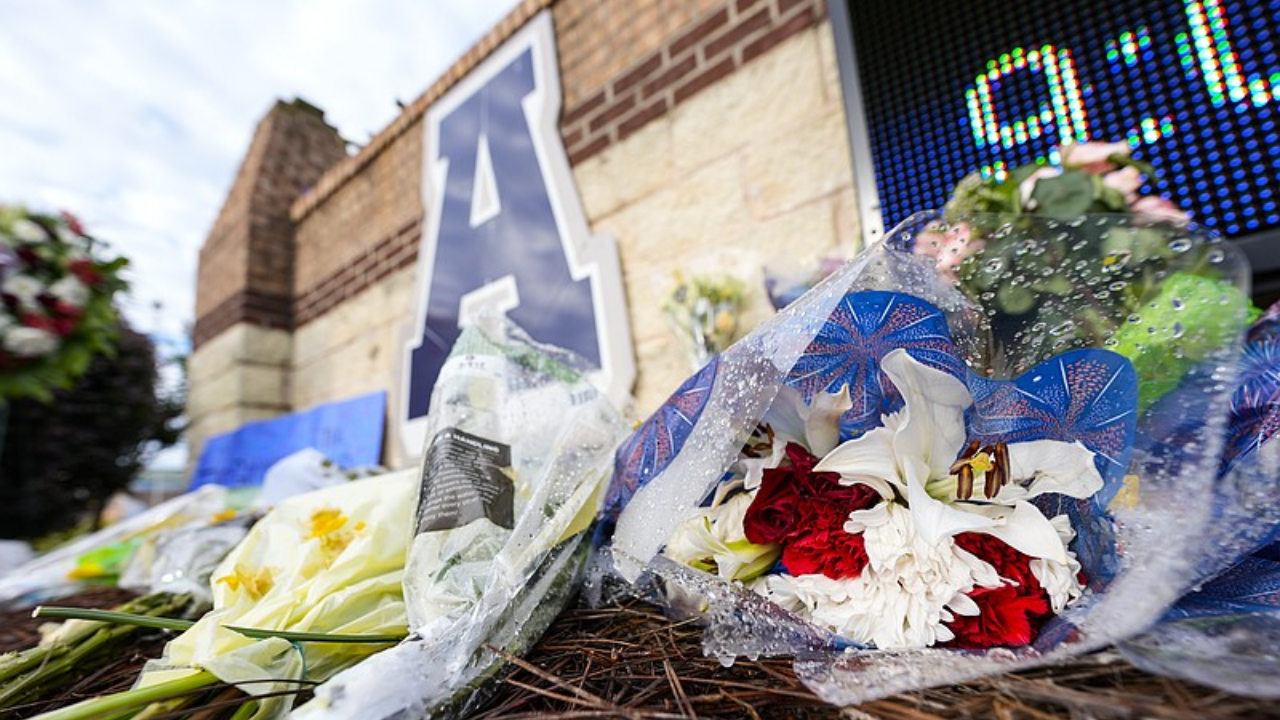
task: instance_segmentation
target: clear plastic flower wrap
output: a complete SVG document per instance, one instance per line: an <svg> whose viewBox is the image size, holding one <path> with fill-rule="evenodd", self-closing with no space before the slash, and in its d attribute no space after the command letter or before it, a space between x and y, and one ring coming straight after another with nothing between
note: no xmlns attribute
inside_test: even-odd
<svg viewBox="0 0 1280 720"><path fill-rule="evenodd" d="M481 701L483 684L500 670L508 653L518 655L533 644L576 591L590 546L589 528L598 511L615 449L631 428L590 381L588 363L565 351L537 344L506 320L491 317L464 329L444 366L433 393L412 539L405 571L405 596L412 635L403 643L370 658L317 689L316 699L296 712L302 718L462 717Z"/></svg>
<svg viewBox="0 0 1280 720"><path fill-rule="evenodd" d="M1200 572L1196 587L1171 608L1157 628L1120 644L1121 652L1135 664L1151 672L1172 675L1246 695L1280 698L1280 687L1275 680L1280 668L1280 501L1280 441L1276 436L1280 423L1280 307L1276 305L1250 329L1235 385L1213 521L1197 565Z"/></svg>
<svg viewBox="0 0 1280 720"><path fill-rule="evenodd" d="M1134 216L1088 216L1068 219L916 215L688 379L619 449L604 515L613 531L603 553L616 573L678 611L695 613L706 622L705 651L728 663L738 656L794 654L799 677L829 702L848 705L914 688L951 683L1095 649L1145 630L1197 579L1205 542L1220 514L1216 476L1247 310L1247 267L1231 248L1191 226Z"/></svg>
<svg viewBox="0 0 1280 720"><path fill-rule="evenodd" d="M168 529L183 527L195 523L208 523L211 518L227 509L227 490L219 486L207 486L168 500L126 520L70 542L4 574L0 579L0 606L18 606L33 605L52 597L74 593L83 586L73 575L81 556L119 544L138 541Z"/></svg>

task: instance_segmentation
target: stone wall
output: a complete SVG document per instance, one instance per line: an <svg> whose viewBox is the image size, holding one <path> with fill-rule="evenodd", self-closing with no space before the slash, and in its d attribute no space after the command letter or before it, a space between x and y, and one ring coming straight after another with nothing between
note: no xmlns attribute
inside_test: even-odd
<svg viewBox="0 0 1280 720"><path fill-rule="evenodd" d="M810 264L826 253L850 254L858 236L851 170L831 32L821 0L700 0L683 4L665 0L527 0L354 157L342 161L291 207L295 231L292 307L295 324L287 357L287 406L296 410L382 388L396 397L403 343L411 334L417 252L424 223L422 203L423 116L425 109L540 9L552 6L565 101L561 130L592 231L611 233L618 239L639 369L636 393L641 413L653 409L692 370L660 311L678 268L687 272L726 271L741 277L752 290L746 320L749 326L771 314L760 277L764 264ZM387 464L407 463L420 450L396 447L395 432L388 432ZM192 366L217 364L198 356Z"/></svg>

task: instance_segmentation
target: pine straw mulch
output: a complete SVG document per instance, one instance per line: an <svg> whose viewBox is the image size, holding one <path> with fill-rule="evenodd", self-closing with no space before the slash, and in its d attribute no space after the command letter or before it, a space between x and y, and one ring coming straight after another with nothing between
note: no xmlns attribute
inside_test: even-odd
<svg viewBox="0 0 1280 720"><path fill-rule="evenodd" d="M1160 720L1236 720L1280 717L1280 703L1237 696L1187 682L1153 676L1138 670L1112 652L1096 653L1065 664L986 679L964 685L908 693L842 710L822 703L795 678L789 659L741 660L729 669L702 655L700 629L693 624L669 621L657 608L635 600L600 609L574 608L563 614L526 658L511 658L511 669L479 712L471 716L477 720L623 718L638 720L688 718L774 718L875 720L943 720L953 718L992 718L996 720L1046 720L1092 718L1152 718ZM157 657L164 639L153 635L136 643L112 665L84 678L58 698L48 698L38 710L50 710L91 696L129 688L146 657ZM35 626L20 620L21 611L0 613L0 649L7 649L19 626ZM124 599L100 595L56 601L102 607Z"/></svg>

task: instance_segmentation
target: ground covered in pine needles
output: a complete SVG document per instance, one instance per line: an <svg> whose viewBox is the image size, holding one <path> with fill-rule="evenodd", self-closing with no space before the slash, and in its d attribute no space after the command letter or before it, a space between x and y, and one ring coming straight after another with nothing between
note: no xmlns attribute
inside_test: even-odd
<svg viewBox="0 0 1280 720"><path fill-rule="evenodd" d="M575 608L563 614L526 658L511 658L511 671L492 688L492 695L474 718L481 720L628 718L635 720L690 718L848 718L852 720L939 720L955 718L993 718L997 720L1152 718L1163 720L1238 720L1280 717L1280 703L1231 695L1191 683L1153 676L1134 668L1113 652L1097 653L1060 665L986 679L963 685L903 694L843 710L822 703L795 678L789 659L741 660L729 669L702 655L700 629L690 623L671 622L655 607L634 600L601 609ZM159 632L143 636L106 666L90 672L64 693L20 709L14 717L24 717L105 693L129 688L146 658L158 656L165 638ZM36 641L39 621L30 620L28 611L0 612L0 651L29 646ZM223 687L210 693L202 711L180 715L215 720L237 691ZM98 591L50 604L106 607L128 597L116 591Z"/></svg>

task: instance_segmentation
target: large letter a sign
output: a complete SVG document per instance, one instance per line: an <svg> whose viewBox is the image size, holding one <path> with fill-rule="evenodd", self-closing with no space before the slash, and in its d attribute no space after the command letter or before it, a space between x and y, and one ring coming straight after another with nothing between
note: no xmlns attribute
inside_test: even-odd
<svg viewBox="0 0 1280 720"><path fill-rule="evenodd" d="M400 423L405 452L412 455L421 451L432 390L462 324L484 308L503 311L537 340L571 350L601 367L598 385L616 397L628 391L635 374L617 252L612 238L590 236L559 133L560 89L550 13L542 12L428 110L425 120L424 196L428 224L419 256L417 314L411 339L406 346L401 384Z"/></svg>

